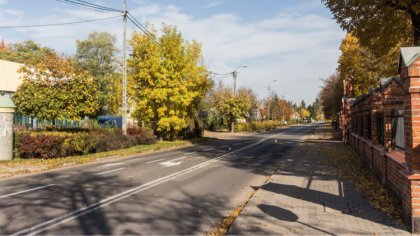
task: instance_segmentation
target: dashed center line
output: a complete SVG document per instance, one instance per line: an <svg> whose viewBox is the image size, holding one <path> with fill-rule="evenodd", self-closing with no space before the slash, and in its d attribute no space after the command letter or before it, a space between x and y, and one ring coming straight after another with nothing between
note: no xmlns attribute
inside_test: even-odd
<svg viewBox="0 0 420 236"><path fill-rule="evenodd" d="M191 152L185 153L185 155L191 155L196 153L196 151Z"/></svg>
<svg viewBox="0 0 420 236"><path fill-rule="evenodd" d="M166 159L158 159L156 160L152 160L154 161L145 162L148 164L158 162Z"/></svg>
<svg viewBox="0 0 420 236"><path fill-rule="evenodd" d="M119 168L117 169L112 170L101 172L94 175L101 175L113 172L125 169L126 168Z"/></svg>
<svg viewBox="0 0 420 236"><path fill-rule="evenodd" d="M204 151L209 151L214 149L216 148L209 148L207 149L202 150Z"/></svg>
<svg viewBox="0 0 420 236"><path fill-rule="evenodd" d="M124 165L124 163L123 162L120 162L116 163L112 163L100 166L99 168L103 168L111 166L120 165Z"/></svg>
<svg viewBox="0 0 420 236"><path fill-rule="evenodd" d="M26 190L21 191L14 193L9 194L0 196L0 199L5 198L16 195L23 193L24 193L37 190L45 188L52 186L54 186L57 184L50 184L48 185L42 186Z"/></svg>

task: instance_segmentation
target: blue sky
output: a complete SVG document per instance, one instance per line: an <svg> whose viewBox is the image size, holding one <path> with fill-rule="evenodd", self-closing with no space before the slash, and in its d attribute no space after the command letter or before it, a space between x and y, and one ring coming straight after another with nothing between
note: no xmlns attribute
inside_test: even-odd
<svg viewBox="0 0 420 236"><path fill-rule="evenodd" d="M159 27L162 23L176 25L186 39L190 40L194 39L202 43L205 64L210 71L221 73L229 72L241 65L248 65L247 69L240 69L238 77L238 87L244 86L254 89L261 99L268 94L268 87L279 95L299 103L303 99L308 103L313 103L322 85L321 78L326 78L336 70L339 53L339 47L344 34L332 18L328 9L318 0L147 0L127 0L128 10L142 22L147 22ZM55 0L0 0L0 26L11 25L43 24L75 21L102 18L113 15L71 6ZM75 53L75 39L86 39L90 31L106 31L116 35L118 39L118 45L121 45L121 18L76 25L39 28L11 29L0 29L0 38L9 43L32 39L45 46L51 47L62 53L69 55ZM93 3L120 9L123 0L88 0ZM230 76L214 78L223 81L229 86L233 83ZM129 35L134 27L129 24Z"/></svg>

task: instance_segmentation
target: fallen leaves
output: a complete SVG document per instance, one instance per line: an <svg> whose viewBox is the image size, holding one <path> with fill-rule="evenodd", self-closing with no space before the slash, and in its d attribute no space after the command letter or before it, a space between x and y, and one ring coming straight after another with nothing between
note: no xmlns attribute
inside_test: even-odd
<svg viewBox="0 0 420 236"><path fill-rule="evenodd" d="M319 140L318 145L310 147L315 151L327 157L321 163L336 173L340 180L348 181L354 185L357 190L364 195L369 202L371 206L384 212L389 216L400 221L402 218L402 210L401 201L383 186L378 181L372 172L354 150L349 146L342 143L334 142L325 142L325 140ZM321 134L332 138L337 136L337 131L330 129L322 129ZM311 140L311 142L318 142L315 140Z"/></svg>

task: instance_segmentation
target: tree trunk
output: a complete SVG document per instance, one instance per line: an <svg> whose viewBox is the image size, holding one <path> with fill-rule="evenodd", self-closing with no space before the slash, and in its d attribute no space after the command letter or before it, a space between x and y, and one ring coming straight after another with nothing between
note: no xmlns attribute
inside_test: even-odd
<svg viewBox="0 0 420 236"><path fill-rule="evenodd" d="M420 46L420 13L417 13L413 11L411 14L412 22L413 32L414 46Z"/></svg>

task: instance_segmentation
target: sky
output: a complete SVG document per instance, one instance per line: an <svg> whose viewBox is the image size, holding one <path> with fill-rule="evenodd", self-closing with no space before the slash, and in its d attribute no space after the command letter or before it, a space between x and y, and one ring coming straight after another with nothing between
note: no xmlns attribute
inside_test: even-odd
<svg viewBox="0 0 420 236"><path fill-rule="evenodd" d="M202 44L204 63L209 71L222 74L231 72L240 66L248 67L238 69L237 86L251 88L262 98L266 97L269 91L275 92L280 96L299 104L302 99L308 104L312 103L318 95L324 79L335 72L338 58L340 54L339 47L345 33L339 28L328 9L318 0L143 0L127 0L128 11L144 24L151 24L158 28L163 24L175 25L187 41L196 40ZM77 39L86 39L91 31L103 31L113 33L118 39L117 46L122 47L122 16L111 19L81 24L48 27L0 29L0 40L4 39L6 43L13 43L31 39L44 46L53 48L60 53L71 55L75 53ZM98 12L66 4L56 0L0 0L0 26L7 26L59 23L113 17L113 13ZM122 10L122 0L86 0L93 3ZM232 86L232 76L216 76L215 81L223 81L227 86ZM127 31L129 37L136 28L129 22Z"/></svg>

